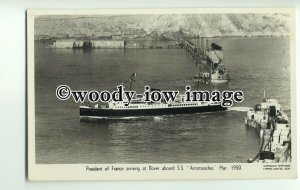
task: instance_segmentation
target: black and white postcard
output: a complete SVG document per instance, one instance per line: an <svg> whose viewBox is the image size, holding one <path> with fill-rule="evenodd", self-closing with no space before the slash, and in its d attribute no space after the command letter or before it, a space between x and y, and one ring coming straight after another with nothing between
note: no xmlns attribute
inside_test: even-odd
<svg viewBox="0 0 300 190"><path fill-rule="evenodd" d="M176 179L215 179L296 178L296 150L295 31L294 10L286 8L247 9L243 8L225 9L182 9L112 9L70 10L27 10L27 58L28 156L28 172L30 180L153 180Z"/></svg>

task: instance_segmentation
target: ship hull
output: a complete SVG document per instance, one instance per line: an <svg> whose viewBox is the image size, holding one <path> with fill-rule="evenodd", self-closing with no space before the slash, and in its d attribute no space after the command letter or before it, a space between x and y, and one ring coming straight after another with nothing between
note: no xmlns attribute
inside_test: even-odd
<svg viewBox="0 0 300 190"><path fill-rule="evenodd" d="M213 74L211 77L211 82L214 83L224 83L229 81L229 79L228 74L222 74L224 75L217 74Z"/></svg>
<svg viewBox="0 0 300 190"><path fill-rule="evenodd" d="M152 116L167 115L188 114L206 112L210 112L223 111L227 109L228 108L225 108L220 105L212 105L210 106L200 106L188 107L168 108L136 109L110 109L88 108L80 108L80 116L83 117L97 117L101 118L114 117L122 117L143 116Z"/></svg>
<svg viewBox="0 0 300 190"><path fill-rule="evenodd" d="M212 79L211 82L214 83L225 83L229 81L228 79Z"/></svg>

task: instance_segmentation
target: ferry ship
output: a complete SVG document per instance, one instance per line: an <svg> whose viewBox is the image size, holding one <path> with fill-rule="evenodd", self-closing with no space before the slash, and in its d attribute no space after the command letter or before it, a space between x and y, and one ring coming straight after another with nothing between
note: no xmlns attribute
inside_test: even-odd
<svg viewBox="0 0 300 190"><path fill-rule="evenodd" d="M148 116L171 115L184 114L188 114L206 112L211 112L222 111L227 109L226 107L222 107L220 102L204 101L186 102L184 94L177 94L175 101L171 102L160 101L158 102L145 102L143 97L136 97L126 106L126 102L121 102L111 101L106 105L101 105L97 104L93 106L88 105L80 106L80 117L95 118L100 118L123 117ZM130 91L132 87L132 82L135 81L136 74L132 72L132 75L122 84L125 85L129 82L130 84ZM154 90L159 90L158 88Z"/></svg>
<svg viewBox="0 0 300 190"><path fill-rule="evenodd" d="M152 116L167 115L188 114L206 112L210 112L221 111L226 110L226 107L222 107L219 102L207 102L203 101L191 102L184 102L184 95L179 94L177 98L174 102L169 103L161 101L162 102L144 102L143 99L135 99L127 106L122 102L116 102L112 101L107 104L109 105L101 106L98 103L94 106L80 106L80 117L98 118L121 117L144 116Z"/></svg>

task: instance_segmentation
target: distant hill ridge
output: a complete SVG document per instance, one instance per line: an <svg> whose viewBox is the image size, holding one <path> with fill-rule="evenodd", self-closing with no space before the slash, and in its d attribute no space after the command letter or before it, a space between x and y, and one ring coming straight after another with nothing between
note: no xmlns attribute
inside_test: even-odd
<svg viewBox="0 0 300 190"><path fill-rule="evenodd" d="M179 31L189 36L193 36L197 35L207 37L221 36L219 37L229 36L289 36L289 16L284 14L165 14L163 15L143 15L89 16L41 16L35 19L35 35L47 35L55 37L60 36L73 36L77 35L96 36L114 35L135 34L142 37L149 36L153 36L157 35L172 39L176 39Z"/></svg>

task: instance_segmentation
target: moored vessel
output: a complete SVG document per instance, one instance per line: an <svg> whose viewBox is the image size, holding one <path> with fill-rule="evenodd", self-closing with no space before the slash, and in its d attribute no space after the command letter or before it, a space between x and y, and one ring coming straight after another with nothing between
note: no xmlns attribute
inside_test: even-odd
<svg viewBox="0 0 300 190"><path fill-rule="evenodd" d="M210 68L211 74L211 82L214 83L222 83L227 82L229 81L229 77L228 72L224 65L223 60L223 52L222 47L214 43L212 43L211 46L211 48L206 50L207 63Z"/></svg>
<svg viewBox="0 0 300 190"><path fill-rule="evenodd" d="M254 128L258 132L261 139L261 146L257 155L253 158L248 159L248 162L291 162L291 130L288 116L282 111L281 106L276 99L264 98L260 104L256 104L253 109L249 110L245 119L245 126Z"/></svg>
<svg viewBox="0 0 300 190"><path fill-rule="evenodd" d="M204 49L204 45L203 45L199 48L198 48L191 42L186 40L185 44L185 48L188 53L189 53L196 64L200 71L200 73L194 76L193 79L194 83L203 82L207 84L210 82L211 83L224 83L229 81L229 75L227 70L225 67L223 60L223 52L222 47L212 42L209 48L208 44L208 40L207 42L205 50ZM201 44L203 43L203 39L202 38L202 43Z"/></svg>

